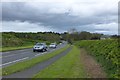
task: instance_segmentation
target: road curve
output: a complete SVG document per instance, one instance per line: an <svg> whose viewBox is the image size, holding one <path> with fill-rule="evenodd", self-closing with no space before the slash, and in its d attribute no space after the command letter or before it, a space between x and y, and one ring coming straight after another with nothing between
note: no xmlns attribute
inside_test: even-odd
<svg viewBox="0 0 120 80"><path fill-rule="evenodd" d="M2 64L1 63L0 67L6 67L11 65L17 62L19 62L25 60L31 59L35 57L43 55L51 52L55 50L57 50L65 46L67 43L63 43L65 44L58 45L56 49L48 49L48 51L44 52L33 52L31 47L31 49L25 49L12 51L4 52L0 53L1 55L2 53L2 57L1 56L0 58L2 58Z"/></svg>
<svg viewBox="0 0 120 80"><path fill-rule="evenodd" d="M50 65L57 60L64 56L70 51L72 47L69 48L63 52L57 55L50 59L40 63L30 68L23 71L12 74L7 76L3 76L3 80L6 78L7 79L8 78L12 78L10 79L15 78L13 79L18 78L32 78L33 76L34 75L43 69Z"/></svg>

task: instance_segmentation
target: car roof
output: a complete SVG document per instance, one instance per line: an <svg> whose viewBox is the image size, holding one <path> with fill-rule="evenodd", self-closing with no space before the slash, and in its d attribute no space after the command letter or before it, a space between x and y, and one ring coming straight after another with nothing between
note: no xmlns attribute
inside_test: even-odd
<svg viewBox="0 0 120 80"><path fill-rule="evenodd" d="M57 44L55 43L50 43L53 44Z"/></svg>
<svg viewBox="0 0 120 80"><path fill-rule="evenodd" d="M44 43L38 43L40 42L36 43L37 44L46 44Z"/></svg>

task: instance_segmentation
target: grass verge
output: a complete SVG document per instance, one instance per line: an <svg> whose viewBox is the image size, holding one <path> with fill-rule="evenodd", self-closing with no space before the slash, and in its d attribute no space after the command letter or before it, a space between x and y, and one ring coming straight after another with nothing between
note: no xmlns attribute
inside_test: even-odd
<svg viewBox="0 0 120 80"><path fill-rule="evenodd" d="M18 50L23 49L32 48L34 46L32 45L26 45L28 46L24 46L12 47L2 47L4 48L0 49L0 52L10 51L14 50Z"/></svg>
<svg viewBox="0 0 120 80"><path fill-rule="evenodd" d="M107 74L107 77L110 78L120 78L120 57L119 59L120 55L120 51L119 50L120 44L119 44L117 39L107 39L105 40L82 40L75 43L76 46L83 48L85 48L88 53L89 54L93 56L97 61L97 62L101 64L102 67Z"/></svg>
<svg viewBox="0 0 120 80"><path fill-rule="evenodd" d="M58 60L54 63L43 70L37 74L36 74L32 77L37 78L85 78L86 74L85 76L85 72L82 64L80 60L80 50L76 47L74 46L72 50L66 55Z"/></svg>
<svg viewBox="0 0 120 80"><path fill-rule="evenodd" d="M2 76L7 75L21 71L31 67L38 63L42 62L49 59L62 52L66 50L69 46L68 44L66 47L65 45L65 47L55 51L48 54L47 54L40 56L37 57L30 60L23 61L12 65L4 68L2 70L2 75L4 75Z"/></svg>
<svg viewBox="0 0 120 80"><path fill-rule="evenodd" d="M22 45L16 46L18 45L14 46L4 46L4 48L1 44L0 48L0 52L3 52L10 51L23 49L32 48L34 46L35 42L36 41L32 42L31 40L31 42L26 40L26 42L24 39L24 43ZM43 42L47 44L47 45L51 45L49 44L52 42L46 41L37 40L36 42L41 42L42 43Z"/></svg>

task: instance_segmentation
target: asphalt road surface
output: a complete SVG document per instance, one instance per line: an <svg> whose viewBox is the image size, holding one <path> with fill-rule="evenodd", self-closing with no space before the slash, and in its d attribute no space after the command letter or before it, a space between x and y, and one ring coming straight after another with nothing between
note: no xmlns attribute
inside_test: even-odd
<svg viewBox="0 0 120 80"><path fill-rule="evenodd" d="M34 75L39 72L43 69L50 65L54 62L60 58L64 56L70 51L72 47L69 48L63 52L53 57L48 60L42 62L34 66L23 71L12 74L7 76L3 76L3 79L8 78L12 78L10 79L15 78L13 79L18 78L16 79L20 78L23 79L23 78L27 79L25 78L32 78L33 76Z"/></svg>
<svg viewBox="0 0 120 80"><path fill-rule="evenodd" d="M2 57L1 56L0 58L2 58L2 64L1 63L0 67L4 67L14 64L14 63L29 59L39 56L50 53L51 52L55 50L57 50L65 46L67 43L62 43L64 44L60 44L57 46L58 47L54 49L48 48L49 49L45 52L33 52L32 48L30 49L25 49L12 51L4 52L0 53L1 55L2 53Z"/></svg>

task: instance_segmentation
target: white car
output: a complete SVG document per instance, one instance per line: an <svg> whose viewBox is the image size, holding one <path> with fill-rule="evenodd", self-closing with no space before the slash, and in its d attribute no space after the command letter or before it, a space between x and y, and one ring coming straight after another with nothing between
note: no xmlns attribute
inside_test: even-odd
<svg viewBox="0 0 120 80"><path fill-rule="evenodd" d="M33 48L33 52L38 51L47 51L47 45L44 43L37 43Z"/></svg>
<svg viewBox="0 0 120 80"><path fill-rule="evenodd" d="M49 48L56 48L57 46L57 44L55 43L51 43L49 46Z"/></svg>

